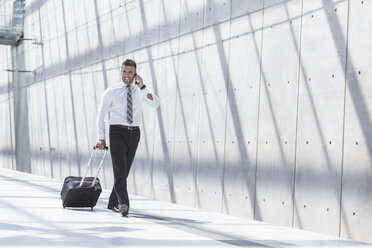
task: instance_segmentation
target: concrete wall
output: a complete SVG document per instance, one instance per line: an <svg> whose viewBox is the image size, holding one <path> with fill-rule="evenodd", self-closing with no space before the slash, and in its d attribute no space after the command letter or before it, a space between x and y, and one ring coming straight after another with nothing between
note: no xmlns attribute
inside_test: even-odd
<svg viewBox="0 0 372 248"><path fill-rule="evenodd" d="M244 217L333 235L372 242L372 160L372 84L372 37L370 30L372 23L372 2L368 0L229 0L113 0L109 1L87 0L35 0L26 2L25 37L35 41L25 40L16 48L0 47L1 69L7 67L28 69L35 73L0 72L1 166L58 178L81 174L96 141L95 122L99 101L106 87L119 81L120 63L127 58L136 59L139 73L145 82L161 99L161 107L156 113L150 108L144 108L140 145L129 178L130 192L135 194ZM111 161L108 156L100 177L104 187L111 188L113 181Z"/></svg>

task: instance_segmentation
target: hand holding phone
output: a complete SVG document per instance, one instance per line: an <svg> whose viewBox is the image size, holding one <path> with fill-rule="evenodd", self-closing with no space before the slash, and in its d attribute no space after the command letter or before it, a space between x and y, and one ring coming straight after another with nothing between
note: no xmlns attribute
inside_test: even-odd
<svg viewBox="0 0 372 248"><path fill-rule="evenodd" d="M134 80L136 85L139 84L139 83L136 78L137 74L136 72L134 75Z"/></svg>
<svg viewBox="0 0 372 248"><path fill-rule="evenodd" d="M140 75L136 75L138 74L136 72L134 76L134 81L137 86L141 88L142 86L143 88L144 83L143 85L143 81Z"/></svg>

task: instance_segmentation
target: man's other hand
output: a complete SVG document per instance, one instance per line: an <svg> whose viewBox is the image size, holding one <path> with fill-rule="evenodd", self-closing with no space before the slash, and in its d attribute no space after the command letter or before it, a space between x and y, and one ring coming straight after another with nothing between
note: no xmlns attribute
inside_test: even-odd
<svg viewBox="0 0 372 248"><path fill-rule="evenodd" d="M104 150L106 145L105 140L101 139L100 138L97 142L96 147L97 148L101 150Z"/></svg>

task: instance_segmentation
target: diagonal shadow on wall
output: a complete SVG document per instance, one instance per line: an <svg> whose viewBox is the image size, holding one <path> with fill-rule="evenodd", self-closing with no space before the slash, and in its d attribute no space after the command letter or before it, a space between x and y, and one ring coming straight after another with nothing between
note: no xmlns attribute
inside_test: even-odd
<svg viewBox="0 0 372 248"><path fill-rule="evenodd" d="M75 140L75 155L78 159L77 160L78 175L81 175L81 171L80 167L81 164L79 156L79 148L77 132L76 116L74 100L72 84L72 75L70 69L68 72L69 89L70 91L70 97L72 109L73 127L74 136ZM65 7L63 1L64 0L61 0L62 4L62 8L63 24L65 35L66 56L66 60L70 60L69 47L68 36L66 22ZM69 169L71 172L71 162L69 165Z"/></svg>
<svg viewBox="0 0 372 248"><path fill-rule="evenodd" d="M341 63L345 71L345 92L347 88L352 99L348 100L345 93L344 100L346 102L344 108L344 129L345 127L345 123L346 115L345 108L347 103L351 104L353 105L358 118L363 135L365 137L366 147L371 161L372 159L372 140L369 139L372 128L372 123L370 114L369 114L365 99L358 79L356 70L351 57L348 53L348 39L350 16L350 0L348 0L348 13L347 32L346 37L344 37L340 21L335 19L332 26L328 22L332 37L337 49L337 53ZM349 236L351 235L345 212L342 208L342 187L344 174L342 172L340 180L341 193L340 200L340 206L339 235L341 235L341 219L345 222L344 226ZM327 0L322 0L324 6L329 4L331 9L337 9L336 3L325 1ZM344 60L343 60L346 48L346 65ZM344 165L342 163L342 171ZM345 136L345 129L343 135Z"/></svg>
<svg viewBox="0 0 372 248"><path fill-rule="evenodd" d="M50 127L49 113L48 98L47 84L46 80L43 80L44 98L45 106L46 112L45 110L46 118L46 126L47 130L44 130L47 132L48 146L48 150L47 161L49 162L50 168L50 175L53 179L54 175L53 165L53 161L51 158L51 146ZM44 49L41 49L41 60L42 66L41 64L43 71L45 68L45 58ZM43 30L42 26L41 21L39 22L40 33L40 37L43 37ZM41 20L41 16L40 9L38 9L38 13L39 21L40 19Z"/></svg>
<svg viewBox="0 0 372 248"><path fill-rule="evenodd" d="M167 176L169 188L169 193L171 198L171 202L176 202L174 190L173 179L173 174L171 164L171 160L170 155L165 137L166 137L164 127L162 110L160 107L157 111L158 120L160 132L162 140L162 146L164 153L165 163L168 165ZM150 71L154 89L154 93L158 96L158 90L155 70L152 56L151 49L152 48L148 47L146 49L149 62ZM141 15L143 30L143 32L147 33L148 31L148 27L144 8L144 4L143 0L139 0L139 4Z"/></svg>

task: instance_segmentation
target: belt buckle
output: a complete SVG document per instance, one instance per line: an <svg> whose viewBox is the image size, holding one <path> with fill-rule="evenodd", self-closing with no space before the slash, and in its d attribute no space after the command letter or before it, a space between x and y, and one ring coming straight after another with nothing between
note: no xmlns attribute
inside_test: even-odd
<svg viewBox="0 0 372 248"><path fill-rule="evenodd" d="M128 125L128 130L135 130L135 127L129 126Z"/></svg>

